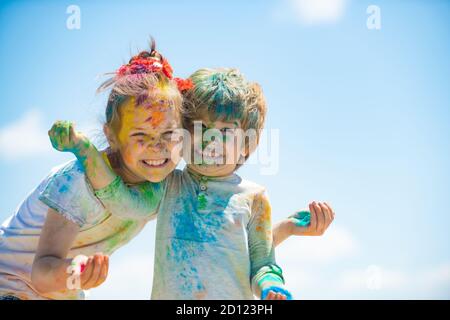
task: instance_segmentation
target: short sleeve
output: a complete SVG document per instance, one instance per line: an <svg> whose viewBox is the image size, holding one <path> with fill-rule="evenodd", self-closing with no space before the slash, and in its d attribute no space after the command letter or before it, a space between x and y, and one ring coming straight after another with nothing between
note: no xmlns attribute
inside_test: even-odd
<svg viewBox="0 0 450 320"><path fill-rule="evenodd" d="M104 218L107 213L101 202L97 199L91 186L88 182L81 165L78 161L74 160L54 171L48 178L46 186L42 190L39 196L39 200L62 215L67 219L75 223L81 227L88 225L94 225Z"/></svg>

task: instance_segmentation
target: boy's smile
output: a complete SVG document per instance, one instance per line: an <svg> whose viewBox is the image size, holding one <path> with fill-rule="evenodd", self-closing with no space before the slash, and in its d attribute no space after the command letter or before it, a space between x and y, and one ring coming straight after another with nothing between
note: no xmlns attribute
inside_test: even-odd
<svg viewBox="0 0 450 320"><path fill-rule="evenodd" d="M191 157L190 161L186 161L190 169L202 175L209 176L224 176L232 174L235 170L239 160L243 154L242 147L242 140L238 133L240 133L240 121L212 121L206 116L201 119L193 121L193 127L190 131L191 135Z"/></svg>

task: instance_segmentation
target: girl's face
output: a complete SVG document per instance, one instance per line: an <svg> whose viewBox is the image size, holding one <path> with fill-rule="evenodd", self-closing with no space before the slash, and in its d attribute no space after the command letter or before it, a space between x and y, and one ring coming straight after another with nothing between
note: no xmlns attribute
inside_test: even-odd
<svg viewBox="0 0 450 320"><path fill-rule="evenodd" d="M125 169L135 176L135 180L156 182L160 182L175 169L179 159L172 159L172 153L179 143L172 138L175 130L180 127L180 117L173 104L166 99L154 101L147 101L138 106L135 105L135 99L134 97L127 100L119 109L120 119L120 128L115 130L116 134L117 148L120 154Z"/></svg>
<svg viewBox="0 0 450 320"><path fill-rule="evenodd" d="M205 116L193 122L195 127L190 129L191 137L191 158L188 167L195 172L205 176L216 177L231 175L236 169L239 159L245 155L243 144L241 125L239 121L211 121L208 116Z"/></svg>

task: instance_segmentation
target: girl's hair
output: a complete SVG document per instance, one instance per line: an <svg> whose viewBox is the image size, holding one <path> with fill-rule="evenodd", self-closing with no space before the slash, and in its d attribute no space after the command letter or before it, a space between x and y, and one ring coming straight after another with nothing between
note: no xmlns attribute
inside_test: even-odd
<svg viewBox="0 0 450 320"><path fill-rule="evenodd" d="M96 91L101 92L111 88L105 112L106 120L106 125L113 129L119 128L120 124L120 115L119 110L121 105L129 99L134 97L136 102L136 106L138 106L148 99L152 100L155 99L161 100L161 97L166 100L172 102L177 111L180 111L182 103L182 97L180 92L177 87L177 83L172 77L172 70L167 60L155 49L156 45L155 40L151 37L150 51L142 51L137 55L132 57L127 64L121 66L116 72L112 73L114 76L102 83Z"/></svg>
<svg viewBox="0 0 450 320"><path fill-rule="evenodd" d="M183 124L186 129L192 128L193 121L200 119L207 113L211 121L228 121L239 120L241 124L241 128L246 132L250 129L255 130L256 136L256 144L259 143L259 139L264 123L267 109L265 100L260 84L248 82L243 75L238 69L230 68L220 68L214 69L204 68L196 71L189 78L193 83L193 88L183 92L183 97L182 118ZM249 151L245 161L254 149L249 147L247 139L245 144Z"/></svg>

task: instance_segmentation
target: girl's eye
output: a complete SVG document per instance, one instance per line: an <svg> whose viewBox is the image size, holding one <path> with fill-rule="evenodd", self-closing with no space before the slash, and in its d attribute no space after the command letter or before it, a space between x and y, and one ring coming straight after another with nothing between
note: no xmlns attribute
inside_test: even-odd
<svg viewBox="0 0 450 320"><path fill-rule="evenodd" d="M140 137L145 136L145 133L139 132L138 133L134 133L130 136L133 137Z"/></svg>
<svg viewBox="0 0 450 320"><path fill-rule="evenodd" d="M163 139L167 140L171 140L173 132L174 131L166 131L168 132L164 132L162 135Z"/></svg>

